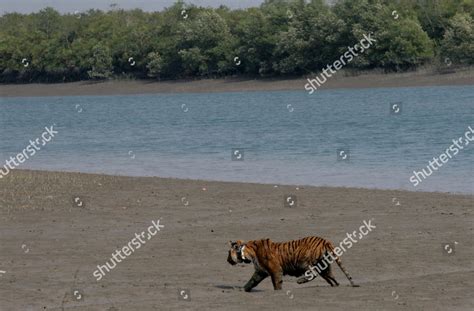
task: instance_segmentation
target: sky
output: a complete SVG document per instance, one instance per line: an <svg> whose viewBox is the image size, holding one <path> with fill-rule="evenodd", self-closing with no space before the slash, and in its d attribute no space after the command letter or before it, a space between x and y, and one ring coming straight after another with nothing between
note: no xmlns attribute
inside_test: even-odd
<svg viewBox="0 0 474 311"><path fill-rule="evenodd" d="M146 11L158 11L173 4L177 0L0 0L0 14L11 12L27 13L36 12L45 7L50 6L62 13L68 12L73 13L76 11L82 12L92 8L97 9L105 10L109 9L111 3L116 3L121 8L125 9L140 8ZM184 2L206 7L209 6L216 7L223 5L233 8L242 8L255 6L259 6L264 0L188 0Z"/></svg>

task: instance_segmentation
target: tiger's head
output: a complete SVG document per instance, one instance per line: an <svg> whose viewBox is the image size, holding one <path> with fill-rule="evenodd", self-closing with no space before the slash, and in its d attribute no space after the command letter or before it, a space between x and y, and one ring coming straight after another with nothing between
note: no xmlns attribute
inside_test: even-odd
<svg viewBox="0 0 474 311"><path fill-rule="evenodd" d="M251 263L252 261L250 260L248 252L246 251L246 247L245 243L241 240L234 241L236 242L229 241L228 245L230 247L227 260L231 265L235 265L239 263Z"/></svg>

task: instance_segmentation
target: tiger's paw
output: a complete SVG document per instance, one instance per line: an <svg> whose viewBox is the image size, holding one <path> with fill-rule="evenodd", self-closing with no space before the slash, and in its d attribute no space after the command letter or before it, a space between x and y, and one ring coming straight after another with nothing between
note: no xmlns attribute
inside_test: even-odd
<svg viewBox="0 0 474 311"><path fill-rule="evenodd" d="M247 292L251 292L252 288L250 287L244 287L244 291Z"/></svg>

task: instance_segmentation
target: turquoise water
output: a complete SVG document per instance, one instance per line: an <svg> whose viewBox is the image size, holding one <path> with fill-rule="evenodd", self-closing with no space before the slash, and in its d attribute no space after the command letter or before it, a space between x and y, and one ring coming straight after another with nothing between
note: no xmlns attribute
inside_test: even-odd
<svg viewBox="0 0 474 311"><path fill-rule="evenodd" d="M473 142L465 148L415 188L409 180L414 170L425 168L429 160L443 152L474 123L474 86L454 87L398 88L320 91L312 95L299 91L115 96L91 96L12 98L0 98L0 169L7 159L22 151L32 139L39 137L46 127L55 124L54 129L59 132L55 138L19 168L24 168L102 173L138 176L152 176L307 185L349 186L377 188L473 193ZM233 148L243 150L243 161L232 161ZM401 113L395 114L390 112L390 103L401 103ZM337 157L338 151L345 151L349 156L349 162Z"/></svg>

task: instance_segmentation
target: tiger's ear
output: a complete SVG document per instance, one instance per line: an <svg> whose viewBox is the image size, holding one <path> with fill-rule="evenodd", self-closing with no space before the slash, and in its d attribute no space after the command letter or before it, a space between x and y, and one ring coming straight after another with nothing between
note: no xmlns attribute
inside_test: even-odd
<svg viewBox="0 0 474 311"><path fill-rule="evenodd" d="M233 243L230 239L230 242L229 240L227 244L229 247L233 247L232 246L234 242Z"/></svg>

